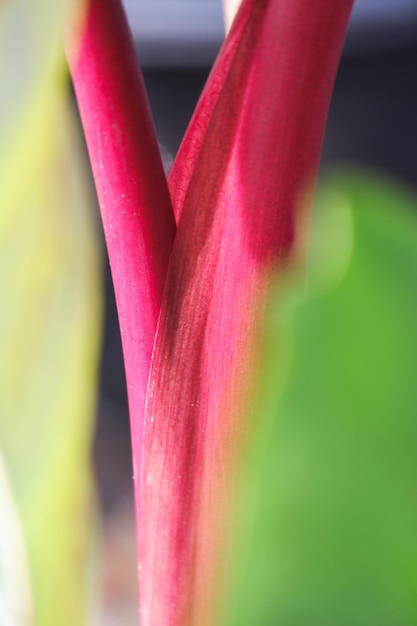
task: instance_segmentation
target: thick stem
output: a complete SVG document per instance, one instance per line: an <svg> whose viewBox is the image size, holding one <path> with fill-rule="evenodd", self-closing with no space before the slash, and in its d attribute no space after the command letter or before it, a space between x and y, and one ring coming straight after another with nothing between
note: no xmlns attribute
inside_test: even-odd
<svg viewBox="0 0 417 626"><path fill-rule="evenodd" d="M86 16L70 31L67 40L67 53L92 167L101 212L115 290L124 355L131 421L134 473L136 478L140 464L144 408L150 361L161 300L175 229L171 203L143 82L132 38L120 0L89 0ZM138 481L135 486L138 504Z"/></svg>
<svg viewBox="0 0 417 626"><path fill-rule="evenodd" d="M144 517L140 535L142 578L140 606L143 626L210 626L218 623L219 601L227 588L227 572L232 556L234 471L247 428L241 421L251 373L250 367L254 333L262 317L265 296L271 271L281 267L293 250L297 209L307 189L311 190L318 167L326 118L343 40L353 0L244 0L194 115L170 175L170 186L179 226L171 259L152 365L145 428L142 491Z"/></svg>

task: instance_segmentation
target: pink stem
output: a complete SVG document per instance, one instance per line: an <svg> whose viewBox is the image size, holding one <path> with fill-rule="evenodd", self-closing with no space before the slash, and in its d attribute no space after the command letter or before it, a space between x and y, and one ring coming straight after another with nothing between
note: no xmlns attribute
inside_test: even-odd
<svg viewBox="0 0 417 626"><path fill-rule="evenodd" d="M139 537L142 574L140 611L143 626L209 626L219 624L220 598L227 588L227 568L233 560L233 496L236 484L234 471L249 425L242 422L251 381L253 337L260 322L271 272L282 267L294 249L297 211L306 193L310 197L318 166L325 123L344 36L353 0L245 0L199 103L170 175L170 185L179 225L171 258L151 369L145 428L142 487L144 517Z"/></svg>
<svg viewBox="0 0 417 626"><path fill-rule="evenodd" d="M84 21L70 33L67 42L68 57L91 162L98 197L115 290L124 355L131 422L134 476L138 475L141 458L144 407L152 349L175 228L171 204L152 119L132 38L120 0L90 0ZM140 502L135 482L136 503Z"/></svg>

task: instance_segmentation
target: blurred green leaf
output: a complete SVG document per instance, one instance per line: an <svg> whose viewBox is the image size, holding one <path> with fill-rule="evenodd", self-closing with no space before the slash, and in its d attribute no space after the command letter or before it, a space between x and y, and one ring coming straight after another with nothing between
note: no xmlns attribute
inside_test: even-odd
<svg viewBox="0 0 417 626"><path fill-rule="evenodd" d="M375 175L354 172L330 175L323 181L318 195L307 281L291 282L272 298L262 350L262 362L256 406L256 424L241 496L235 583L231 613L225 622L229 626L410 626L417 623L417 454L417 322L417 201L408 191Z"/></svg>
<svg viewBox="0 0 417 626"><path fill-rule="evenodd" d="M88 585L91 526L94 521L90 464L99 340L101 324L100 263L94 225L90 211L91 197L85 174L86 166L68 98L68 88L60 39L63 20L72 2L55 0L35 2L8 0L0 11L0 126L2 137L0 148L0 347L0 443L13 497L20 520L28 563L35 618L22 624L72 626L87 623ZM0 533L6 532L0 522Z"/></svg>
<svg viewBox="0 0 417 626"><path fill-rule="evenodd" d="M82 4L81 0L38 0L34 2L27 0L3 0L0 9L0 76L1 80L0 117L0 172L11 163L12 154L19 155L19 140L27 142L30 127L36 114L36 103L46 95L53 74L56 70L57 62L62 64L62 54L61 47L62 27L70 12L81 9Z"/></svg>

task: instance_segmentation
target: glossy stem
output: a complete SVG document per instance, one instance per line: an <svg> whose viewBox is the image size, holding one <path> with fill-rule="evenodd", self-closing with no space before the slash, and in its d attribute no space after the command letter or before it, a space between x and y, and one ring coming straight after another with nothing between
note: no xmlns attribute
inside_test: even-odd
<svg viewBox="0 0 417 626"><path fill-rule="evenodd" d="M168 189L143 81L130 31L120 0L90 0L85 14L69 31L66 41L67 54L91 163L103 224L116 298L124 356L131 423L134 474L136 478L141 461L143 417L150 362L166 273L175 230L175 226ZM140 502L135 482L136 503ZM141 512L136 510L138 521Z"/></svg>
<svg viewBox="0 0 417 626"><path fill-rule="evenodd" d="M244 0L204 91L169 176L169 181L178 229L171 258L152 364L145 425L142 490L144 517L139 536L142 576L140 609L143 626L210 626L220 623L221 606L227 601L227 573L233 562L233 499L238 486L236 469L247 434L256 424L256 414L244 424L252 379L254 340L262 316L271 276L284 269L299 238L298 218L311 201L331 94L353 0Z"/></svg>

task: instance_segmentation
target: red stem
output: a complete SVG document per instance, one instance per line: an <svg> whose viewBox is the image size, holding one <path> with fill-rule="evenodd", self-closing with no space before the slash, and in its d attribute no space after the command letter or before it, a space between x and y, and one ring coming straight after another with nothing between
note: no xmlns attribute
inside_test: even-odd
<svg viewBox="0 0 417 626"><path fill-rule="evenodd" d="M125 364L131 423L134 471L137 477L141 456L144 405L152 350L164 283L175 230L175 226L170 199L146 94L132 38L120 0L90 0L87 12L81 25L73 29L67 41L67 50L72 77L85 134L100 207L116 297ZM137 487L135 483L136 499L138 503Z"/></svg>
<svg viewBox="0 0 417 626"><path fill-rule="evenodd" d="M171 172L170 186L179 224L169 268L151 370L146 415L141 497L144 515L139 536L142 575L140 609L142 626L210 626L218 623L219 600L227 587L227 565L233 558L233 496L235 489L234 463L239 461L240 447L249 427L242 422L251 376L251 360L254 334L261 318L271 270L281 267L294 248L296 212L305 194L312 188L317 170L326 118L352 0L245 0L204 92Z"/></svg>
<svg viewBox="0 0 417 626"><path fill-rule="evenodd" d="M216 530L228 509L230 451L241 427L238 422L228 422L224 409L229 395L234 401L241 386L241 356L245 357L257 319L265 269L287 254L293 242L295 207L301 189L316 173L326 116L345 28L353 0L246 0L206 89L177 160L170 181L180 222L167 282L152 371L145 436L142 493L136 484L136 502L145 504L140 529L142 578L141 607L143 626L177 626L211 624L213 600L216 596ZM124 352L131 418L135 477L142 461L143 417L150 360L175 228L169 195L133 43L119 0L91 0L79 43L69 45L70 65L94 173L114 281ZM219 502L219 488L225 497Z"/></svg>

